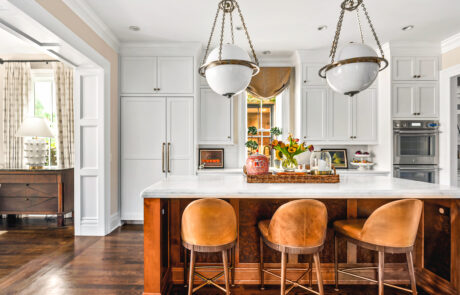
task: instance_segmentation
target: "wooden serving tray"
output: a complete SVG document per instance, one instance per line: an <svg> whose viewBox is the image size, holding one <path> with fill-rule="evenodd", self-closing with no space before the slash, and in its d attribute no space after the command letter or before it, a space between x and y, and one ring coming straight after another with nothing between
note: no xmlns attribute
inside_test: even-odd
<svg viewBox="0 0 460 295"><path fill-rule="evenodd" d="M333 174L329 175L313 175L304 173L294 172L283 172L276 174L269 173L260 175L246 175L247 183L340 183L340 176L336 172L334 167Z"/></svg>

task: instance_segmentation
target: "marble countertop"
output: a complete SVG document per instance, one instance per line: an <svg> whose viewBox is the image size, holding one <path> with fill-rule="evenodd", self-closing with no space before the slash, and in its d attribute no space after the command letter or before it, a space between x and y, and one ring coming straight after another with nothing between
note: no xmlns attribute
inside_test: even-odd
<svg viewBox="0 0 460 295"><path fill-rule="evenodd" d="M231 198L302 198L331 199L341 197L352 198L460 198L460 188L402 179L379 175L362 176L358 175L340 175L341 183L331 184L248 184L243 175L215 175L173 176L154 184L145 189L140 195L144 198L203 198L208 197Z"/></svg>
<svg viewBox="0 0 460 295"><path fill-rule="evenodd" d="M243 169L241 168L226 168L222 169L198 169L196 172L197 175L227 174L231 174L242 175L243 173ZM347 174L366 175L389 175L390 173L389 171L369 170L347 169L337 169L337 174L343 175Z"/></svg>

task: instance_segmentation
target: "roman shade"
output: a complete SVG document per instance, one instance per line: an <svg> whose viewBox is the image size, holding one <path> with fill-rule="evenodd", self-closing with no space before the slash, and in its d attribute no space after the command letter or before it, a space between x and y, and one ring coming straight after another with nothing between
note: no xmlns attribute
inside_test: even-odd
<svg viewBox="0 0 460 295"><path fill-rule="evenodd" d="M247 92L248 92L255 97L262 99L268 99L273 97L281 93L289 84L291 72L292 68L288 67L261 67L259 74L253 76L249 86L248 85Z"/></svg>

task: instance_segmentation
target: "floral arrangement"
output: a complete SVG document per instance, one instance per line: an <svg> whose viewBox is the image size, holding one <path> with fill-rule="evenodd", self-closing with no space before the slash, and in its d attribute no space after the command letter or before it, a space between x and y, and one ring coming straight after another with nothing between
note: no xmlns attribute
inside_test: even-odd
<svg viewBox="0 0 460 295"><path fill-rule="evenodd" d="M276 150L275 155L278 160L283 160L283 168L286 170L291 170L295 169L298 165L297 161L295 158L295 156L308 151L313 151L314 149L313 145L306 145L305 142L299 144L299 139L292 136L290 133L286 143L282 141L274 140L271 142L272 148Z"/></svg>

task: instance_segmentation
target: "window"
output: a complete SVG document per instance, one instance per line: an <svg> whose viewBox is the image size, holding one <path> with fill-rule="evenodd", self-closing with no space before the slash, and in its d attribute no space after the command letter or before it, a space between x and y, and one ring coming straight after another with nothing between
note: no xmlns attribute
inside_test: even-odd
<svg viewBox="0 0 460 295"><path fill-rule="evenodd" d="M267 157L271 157L271 150L270 143L272 139L271 137L270 130L271 128L276 126L277 98L278 97L274 97L268 100L264 100L254 97L247 93L247 126L252 128L252 126L256 127L258 131L257 135L248 135L248 140L253 140L257 142L259 146L258 152L267 156Z"/></svg>
<svg viewBox="0 0 460 295"><path fill-rule="evenodd" d="M52 71L32 71L32 92L29 104L29 111L31 116L45 118L49 122L54 134L57 135L56 116L56 107L54 91L54 81ZM46 164L47 167L57 166L57 159L56 138L46 138L49 147L49 151Z"/></svg>

